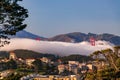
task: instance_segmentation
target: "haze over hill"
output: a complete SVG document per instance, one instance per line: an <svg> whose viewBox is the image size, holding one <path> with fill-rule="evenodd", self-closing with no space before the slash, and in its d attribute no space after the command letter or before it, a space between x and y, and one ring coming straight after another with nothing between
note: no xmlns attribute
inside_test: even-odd
<svg viewBox="0 0 120 80"><path fill-rule="evenodd" d="M96 41L96 46L90 46L92 45L88 42L87 42L83 41L85 42L75 43L60 42L56 41L40 41L31 39L19 38L14 38L10 40L12 41L11 42L10 44L3 47L2 46L0 50L3 51L1 50L5 51L3 50L7 51L5 50L9 51L19 49L24 49L31 50L42 53L50 53L58 55L64 56L72 54L75 54L88 55L93 52L97 50L105 49L107 48L111 48L112 50L112 46L114 46L113 44L105 41Z"/></svg>

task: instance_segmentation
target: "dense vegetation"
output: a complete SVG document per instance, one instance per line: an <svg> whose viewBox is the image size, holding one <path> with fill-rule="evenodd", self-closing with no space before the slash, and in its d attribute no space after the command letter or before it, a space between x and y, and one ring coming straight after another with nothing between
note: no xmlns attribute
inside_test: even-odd
<svg viewBox="0 0 120 80"><path fill-rule="evenodd" d="M66 56L59 58L63 61L74 61L85 62L93 60L91 57L83 55L75 54L73 55Z"/></svg>
<svg viewBox="0 0 120 80"><path fill-rule="evenodd" d="M7 62L0 62L0 71L6 70L9 69L17 69L17 65L16 61L12 60L11 60Z"/></svg>
<svg viewBox="0 0 120 80"><path fill-rule="evenodd" d="M99 62L103 61L108 63L110 65L106 65L103 69L98 71L99 72L95 73L96 75L97 76L108 79L111 78L109 79L114 78L120 78L119 74L120 76L120 46L116 46L112 48L115 50L107 49L105 49L100 51L96 51L91 54L90 56L95 59L95 60Z"/></svg>
<svg viewBox="0 0 120 80"><path fill-rule="evenodd" d="M9 53L6 51L0 51L0 58L9 58Z"/></svg>

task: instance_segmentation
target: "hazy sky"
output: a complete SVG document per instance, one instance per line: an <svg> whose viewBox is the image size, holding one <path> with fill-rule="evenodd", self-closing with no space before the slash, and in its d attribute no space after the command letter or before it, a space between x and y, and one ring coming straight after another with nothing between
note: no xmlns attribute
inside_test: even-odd
<svg viewBox="0 0 120 80"><path fill-rule="evenodd" d="M23 0L20 4L29 10L29 18L25 21L28 25L29 26L25 29L28 31L36 34L42 36L47 37L51 37L56 35L59 34L74 32L78 32L89 33L89 32L96 33L107 33L116 34L120 36L120 0Z"/></svg>

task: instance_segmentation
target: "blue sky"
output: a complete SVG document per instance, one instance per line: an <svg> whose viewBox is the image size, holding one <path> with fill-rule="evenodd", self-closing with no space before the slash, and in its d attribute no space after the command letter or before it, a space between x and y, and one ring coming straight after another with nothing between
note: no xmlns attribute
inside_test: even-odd
<svg viewBox="0 0 120 80"><path fill-rule="evenodd" d="M25 23L29 24L27 25L29 26L25 29L28 31L38 35L46 37L51 37L60 34L68 33L73 32L77 32L90 33L88 32L101 34L104 33L108 33L115 34L120 36L120 0L23 0L21 3L21 5L28 9L29 13L29 18L26 19Z"/></svg>

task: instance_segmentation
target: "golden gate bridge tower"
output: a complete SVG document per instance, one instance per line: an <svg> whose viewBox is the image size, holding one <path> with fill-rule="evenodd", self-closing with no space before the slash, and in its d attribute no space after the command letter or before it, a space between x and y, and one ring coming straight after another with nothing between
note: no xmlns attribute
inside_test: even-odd
<svg viewBox="0 0 120 80"><path fill-rule="evenodd" d="M95 46L95 38L94 37L90 37L90 39L89 39L92 46Z"/></svg>

